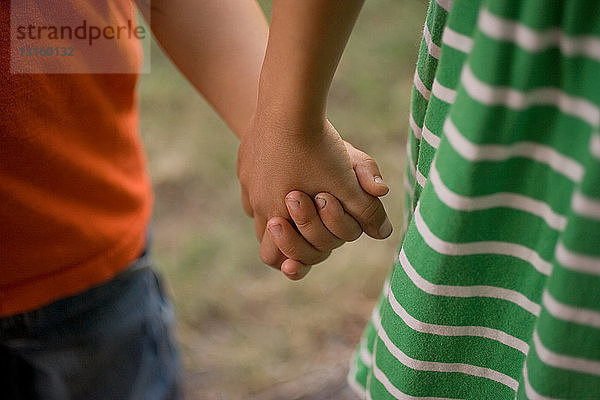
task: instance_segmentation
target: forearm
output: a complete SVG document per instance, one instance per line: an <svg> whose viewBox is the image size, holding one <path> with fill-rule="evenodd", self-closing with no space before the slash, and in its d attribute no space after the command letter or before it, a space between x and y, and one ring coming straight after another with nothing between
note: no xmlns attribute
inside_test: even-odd
<svg viewBox="0 0 600 400"><path fill-rule="evenodd" d="M256 107L258 80L264 56L268 33L268 26L261 9L254 0L152 0L151 25L154 34L161 45L184 75L199 91L226 122L238 137L242 135Z"/></svg>
<svg viewBox="0 0 600 400"><path fill-rule="evenodd" d="M274 0L268 46L261 74L259 90L259 112L266 112L275 117L285 117L287 124L297 121L302 124L325 118L327 96L336 69L364 0Z"/></svg>

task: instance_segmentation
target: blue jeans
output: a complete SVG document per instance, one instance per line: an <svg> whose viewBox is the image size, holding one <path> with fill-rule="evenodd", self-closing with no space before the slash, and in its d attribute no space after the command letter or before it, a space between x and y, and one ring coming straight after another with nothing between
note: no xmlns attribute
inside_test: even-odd
<svg viewBox="0 0 600 400"><path fill-rule="evenodd" d="M150 257L145 254L121 274L110 281L78 295L62 299L35 311L0 319L0 399L84 400L91 399L163 400L181 398L180 384L180 366L172 330L174 321L173 311L162 290L160 278L152 267Z"/></svg>

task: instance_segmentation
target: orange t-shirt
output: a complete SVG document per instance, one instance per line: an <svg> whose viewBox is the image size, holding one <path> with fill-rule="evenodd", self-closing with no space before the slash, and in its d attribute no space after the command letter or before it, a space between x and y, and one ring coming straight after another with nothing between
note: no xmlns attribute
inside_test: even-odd
<svg viewBox="0 0 600 400"><path fill-rule="evenodd" d="M139 134L136 89L138 74L11 74L10 69L10 1L0 4L0 295L0 317L38 308L60 298L78 293L112 278L139 256L145 245L145 235L151 210L152 196ZM112 0L110 21L101 21L108 17L94 11L96 1L62 0L64 6L78 11L89 21L95 21L100 26L119 21L135 20L132 2L128 0ZM118 50L123 62L139 66L142 57L140 46L132 43L123 56L123 47Z"/></svg>

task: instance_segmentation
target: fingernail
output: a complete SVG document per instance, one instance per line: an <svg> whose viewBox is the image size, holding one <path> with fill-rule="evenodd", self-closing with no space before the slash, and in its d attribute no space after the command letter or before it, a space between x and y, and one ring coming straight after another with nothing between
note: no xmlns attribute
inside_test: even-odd
<svg viewBox="0 0 600 400"><path fill-rule="evenodd" d="M317 205L320 209L322 209L326 206L326 202L327 203L325 199L321 197L315 197L315 201Z"/></svg>
<svg viewBox="0 0 600 400"><path fill-rule="evenodd" d="M286 267L285 263L282 267L282 272L289 278L294 280L299 279L300 279L307 275L311 268L311 266L309 265L304 265L298 269L296 270L288 270L290 269Z"/></svg>
<svg viewBox="0 0 600 400"><path fill-rule="evenodd" d="M383 178L379 176L375 176L373 181L379 185L386 186L384 187L388 188L388 185L384 182Z"/></svg>
<svg viewBox="0 0 600 400"><path fill-rule="evenodd" d="M282 226L279 224L272 224L268 226L269 231L276 237L280 237L282 233Z"/></svg>
<svg viewBox="0 0 600 400"><path fill-rule="evenodd" d="M285 275L289 277L294 277L298 275L299 270L297 269L292 268L289 263L286 263L284 262L281 267L281 270L284 274Z"/></svg>
<svg viewBox="0 0 600 400"><path fill-rule="evenodd" d="M381 235L379 236L385 237L389 236L392 232L393 228L387 216L384 222L380 227L378 231L378 233Z"/></svg>
<svg viewBox="0 0 600 400"><path fill-rule="evenodd" d="M298 275L298 271L296 270L290 270L288 267L287 269L285 263L282 267L281 271L287 276L294 277Z"/></svg>
<svg viewBox="0 0 600 400"><path fill-rule="evenodd" d="M285 200L286 204L292 208L295 209L299 209L300 207L300 201L299 201L295 199L286 197Z"/></svg>

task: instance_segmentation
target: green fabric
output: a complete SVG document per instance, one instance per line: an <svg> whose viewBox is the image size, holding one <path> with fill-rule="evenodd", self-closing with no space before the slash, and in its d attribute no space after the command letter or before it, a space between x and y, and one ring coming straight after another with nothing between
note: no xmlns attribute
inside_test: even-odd
<svg viewBox="0 0 600 400"><path fill-rule="evenodd" d="M432 0L428 11L414 82L407 149L405 234L398 259L352 361L349 382L363 399L600 399L600 133L600 2L589 0L453 0Z"/></svg>

